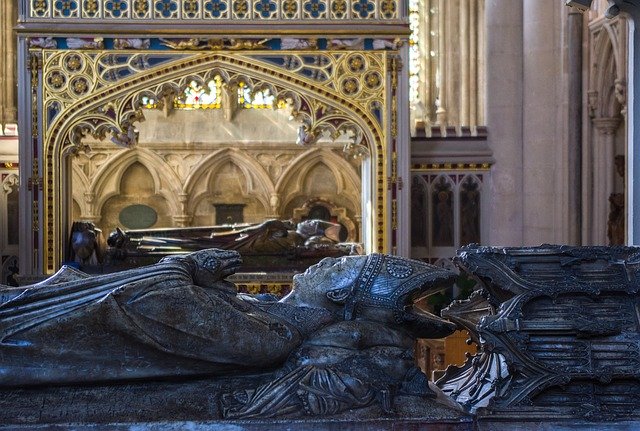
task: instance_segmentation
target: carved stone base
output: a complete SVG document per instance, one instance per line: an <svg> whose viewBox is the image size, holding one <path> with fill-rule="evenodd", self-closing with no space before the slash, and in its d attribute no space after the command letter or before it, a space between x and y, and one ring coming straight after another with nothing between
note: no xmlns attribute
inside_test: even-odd
<svg viewBox="0 0 640 431"><path fill-rule="evenodd" d="M347 411L335 416L264 420L222 420L220 397L224 393L243 386L259 384L266 376L255 376L255 379L239 378L212 380L146 382L105 386L73 386L61 387L6 389L0 392L0 430L33 429L151 430L182 430L186 429L250 431L261 430L378 430L471 431L475 429L473 418L446 404L446 400L439 400L397 395L392 406L393 413L383 414L379 405Z"/></svg>
<svg viewBox="0 0 640 431"><path fill-rule="evenodd" d="M515 418L511 418L511 420L498 421L493 419L478 419L477 430L480 431L634 431L640 429L640 422L636 421L602 422L562 421L553 421L549 420L541 421L525 421Z"/></svg>
<svg viewBox="0 0 640 431"><path fill-rule="evenodd" d="M460 423L456 422L442 421L435 422L419 420L401 420L385 419L387 420L345 421L331 421L327 420L319 421L258 421L249 423L231 422L196 422L192 421L178 422L97 424L64 425L12 426L7 427L0 425L0 430L22 431L31 430L55 431L68 430L109 431L181 431L185 430L196 431L477 431L472 421Z"/></svg>

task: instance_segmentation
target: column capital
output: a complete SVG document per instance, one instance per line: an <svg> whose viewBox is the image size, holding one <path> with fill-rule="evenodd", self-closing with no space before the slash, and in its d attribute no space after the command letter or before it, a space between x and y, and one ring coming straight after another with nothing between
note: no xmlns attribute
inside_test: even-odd
<svg viewBox="0 0 640 431"><path fill-rule="evenodd" d="M622 121L620 117L601 117L597 118L593 118L592 121L593 124L596 129L603 134L608 135L613 135L616 131L621 122Z"/></svg>
<svg viewBox="0 0 640 431"><path fill-rule="evenodd" d="M191 215L185 214L179 214L177 215L172 215L172 219L176 227L189 227L191 223L193 218Z"/></svg>

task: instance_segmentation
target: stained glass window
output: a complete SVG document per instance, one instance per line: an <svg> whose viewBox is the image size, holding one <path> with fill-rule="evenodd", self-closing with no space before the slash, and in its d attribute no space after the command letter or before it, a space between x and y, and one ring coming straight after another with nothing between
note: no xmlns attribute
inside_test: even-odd
<svg viewBox="0 0 640 431"><path fill-rule="evenodd" d="M153 109L157 108L157 104L155 99L147 96L143 96L141 99L142 107L149 109Z"/></svg>
<svg viewBox="0 0 640 431"><path fill-rule="evenodd" d="M217 75L211 80L207 82L204 86L195 81L191 81L180 97L176 97L174 101L174 108L181 109L219 109L221 106L221 101L222 81L221 77Z"/></svg>
<svg viewBox="0 0 640 431"><path fill-rule="evenodd" d="M222 105L222 90L223 82L221 77L217 74L213 79L207 82L203 85L194 80L189 83L181 95L174 99L174 109L219 109ZM277 100L269 88L253 91L246 83L241 81L238 85L237 94L238 107L246 109L271 109L275 107L279 109L286 108L289 103L285 100ZM158 108L158 102L151 96L143 96L141 99L142 107L150 109Z"/></svg>
<svg viewBox="0 0 640 431"><path fill-rule="evenodd" d="M260 109L273 108L275 96L273 96L268 88L263 90L257 91L252 93L250 88L248 88L244 82L240 82L238 88L238 105L246 109Z"/></svg>

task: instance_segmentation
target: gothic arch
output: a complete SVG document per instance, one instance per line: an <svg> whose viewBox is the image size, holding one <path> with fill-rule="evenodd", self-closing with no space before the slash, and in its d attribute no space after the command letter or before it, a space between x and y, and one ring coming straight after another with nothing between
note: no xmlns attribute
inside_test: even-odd
<svg viewBox="0 0 640 431"><path fill-rule="evenodd" d="M318 148L300 156L282 176L276 186L276 192L281 193L281 212L291 213L296 218L296 210L299 214L300 205L304 206L309 200L309 195L304 189L304 185L307 179L307 175L315 168L321 165L330 171L337 187L336 196L341 196L343 203L331 202L336 216L348 221L345 225L349 231L349 238L358 238L353 229L355 225L350 218L360 219L361 206L360 181L353 166L343 158L335 154L329 149ZM338 214L334 208L343 208L345 214ZM282 195L283 190L290 191L286 195ZM310 199L322 198L319 196L314 196ZM299 201L304 197L304 202Z"/></svg>
<svg viewBox="0 0 640 431"><path fill-rule="evenodd" d="M149 172L153 180L154 186L154 190L163 197L174 214L178 214L180 207L177 198L177 190L168 190L164 185L173 184L180 184L180 179L171 168L165 162L160 156L148 150L140 148L118 154L108 163L105 163L98 171L90 186L90 190L95 190L95 195L101 197L95 204L95 213L100 214L105 203L112 197L120 194L121 179L124 172L132 165L137 162L143 165Z"/></svg>
<svg viewBox="0 0 640 431"><path fill-rule="evenodd" d="M307 172L319 163L321 163L331 170L335 177L339 193L347 189L347 183L357 190L360 186L360 179L357 175L353 166L343 158L337 155L329 149L323 148L315 148L312 150L304 153L295 158L290 164L289 168L284 172L278 180L275 186L275 190L279 193L283 190L294 190L294 193L301 192L300 188L301 184L295 184L295 180L304 177L304 172Z"/></svg>
<svg viewBox="0 0 640 431"><path fill-rule="evenodd" d="M599 118L611 118L619 116L622 108L619 96L616 92L620 89L619 85L624 83L625 70L626 66L622 62L621 58L620 39L616 31L610 23L604 23L601 28L594 32L593 51L593 58L591 68L591 91L592 97L591 104L592 116Z"/></svg>
<svg viewBox="0 0 640 431"><path fill-rule="evenodd" d="M473 183L477 185L478 186L478 190L482 190L484 186L483 182L480 179L477 175L473 173L469 173L469 174L464 175L462 179L461 178L460 183L463 183L469 179L471 179Z"/></svg>
<svg viewBox="0 0 640 431"><path fill-rule="evenodd" d="M208 194L208 190L202 191L197 194L193 195L194 189L197 184L204 182L209 184L212 178L216 175L216 171L226 163L231 162L241 170L246 180L247 188L247 194L256 198L262 205L265 209L269 209L269 200L274 191L272 182L268 174L260 164L252 158L244 156L232 148L214 152L199 164L194 171L194 173L188 177L181 192L189 196L189 202L187 205L187 212L192 213L202 199Z"/></svg>
<svg viewBox="0 0 640 431"><path fill-rule="evenodd" d="M595 20L589 26L590 31L591 53L588 83L588 130L584 137L582 158L585 168L583 176L583 227L582 238L584 244L608 245L607 234L608 218L610 211L610 198L613 193L620 192L615 167L615 157L619 154L624 156L621 130L625 127L626 97L626 40L624 35L626 31L626 20L617 17L613 21L605 20Z"/></svg>
<svg viewBox="0 0 640 431"><path fill-rule="evenodd" d="M88 69L101 71L95 75L80 75L87 81L86 92L69 96L77 87L66 89L65 100L56 100L50 91L42 101L45 107L55 102L59 108L55 114L44 119L43 153L44 211L43 248L44 272L53 272L61 255L60 243L65 231L62 208L69 197L62 160L64 155L84 149L83 137L89 135L97 139L111 138L116 143L126 146L135 144L135 123L143 118L140 98L142 94L154 94L159 101L168 82L194 75L203 76L215 68L231 75L250 77L259 86L268 84L284 99L298 101L292 105L292 115L301 123L304 142L315 142L321 135L329 134L332 138L353 133L371 156L371 171L366 178L373 182L367 189L367 199L374 203L366 218L367 246L383 252L388 245L387 216L385 210L389 196L387 188L387 153L392 138L389 130L397 130L396 118L383 108L390 97L395 97L396 80L381 79L391 71L393 76L398 77L397 61L384 51L361 52L329 51L312 54L325 57L334 68L321 79L312 79L303 68L314 67L294 51L285 53L267 52L235 53L211 51L178 51L146 52L166 59L148 67L115 74L115 79L106 78L105 66L110 67L104 59L113 53L106 51L80 51L58 50L50 53L42 73L45 78L64 69L63 62L72 56L90 65ZM273 59L279 56L300 58L301 66L295 70L286 68ZM369 66L356 73L356 65L364 57ZM119 57L135 56L141 53L121 51ZM362 73L358 80L349 74ZM350 60L358 60L351 67ZM118 63L115 67L127 67Z"/></svg>

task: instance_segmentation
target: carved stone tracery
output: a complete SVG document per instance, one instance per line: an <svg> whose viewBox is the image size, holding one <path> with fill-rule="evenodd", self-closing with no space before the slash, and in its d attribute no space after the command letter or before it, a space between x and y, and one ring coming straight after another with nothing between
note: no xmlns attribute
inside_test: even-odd
<svg viewBox="0 0 640 431"><path fill-rule="evenodd" d="M46 130L45 138L46 176L50 178L46 192L46 225L54 227L46 232L47 267L52 271L58 258L54 244L61 240L62 232L51 220L59 219L58 192L50 185L61 183L60 157L65 154L77 154L88 151L86 136L98 141L109 137L112 142L128 148L136 145L138 138L137 123L144 120L142 96L156 99L158 109L163 109L172 95L177 94L193 79L203 82L220 75L226 87L233 89L242 83L255 91L266 88L280 101L290 107L292 116L300 123L312 142L322 138L337 139L352 143L346 149L357 158L370 153L377 161L373 165L378 177L383 179L384 133L382 128L384 91L384 76L386 52L289 53L285 56L260 53L229 55L223 52L210 53L158 52L122 51L118 56L109 52L45 50L43 74L45 85L43 96ZM379 182L374 192L383 200L384 182ZM181 205L172 204L181 218L190 217L179 210ZM378 210L376 218L383 220L382 210ZM270 209L270 197L262 205ZM381 248L383 239L379 236L377 246ZM366 150L354 150L353 145Z"/></svg>
<svg viewBox="0 0 640 431"><path fill-rule="evenodd" d="M590 13L589 31L590 61L587 84L587 109L591 120L589 133L584 134L583 157L586 167L582 180L584 191L583 216L584 220L582 237L583 243L602 245L607 244L608 216L614 203L609 200L610 196L625 192L616 179L614 159L615 155L625 152L626 145L624 135L621 131L626 127L626 114L627 96L626 92L627 72L627 19L620 17L605 19L606 9L604 2L594 2L593 9Z"/></svg>

